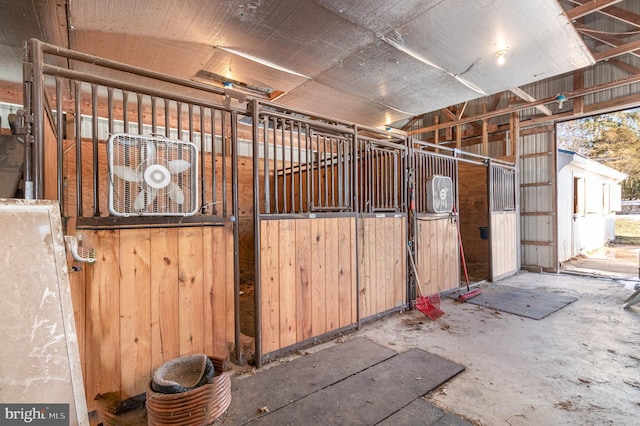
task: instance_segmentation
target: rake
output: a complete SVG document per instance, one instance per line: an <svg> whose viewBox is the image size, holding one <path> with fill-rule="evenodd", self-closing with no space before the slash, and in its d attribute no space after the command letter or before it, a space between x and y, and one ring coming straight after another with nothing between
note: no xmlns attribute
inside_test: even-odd
<svg viewBox="0 0 640 426"><path fill-rule="evenodd" d="M422 290L412 252L408 246L407 246L409 257L414 275L415 276L418 292L418 297L415 302L415 309L416 309L422 312L433 321L446 313L440 309L440 297L438 293L425 296Z"/></svg>

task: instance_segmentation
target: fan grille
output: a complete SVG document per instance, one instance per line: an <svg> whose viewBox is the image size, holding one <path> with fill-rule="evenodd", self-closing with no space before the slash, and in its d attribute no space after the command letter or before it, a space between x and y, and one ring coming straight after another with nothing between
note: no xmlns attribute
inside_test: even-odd
<svg viewBox="0 0 640 426"><path fill-rule="evenodd" d="M196 145L190 142L167 139L162 137L152 137L124 134L115 134L110 137L108 144L109 170L109 207L111 215L122 216L183 216L196 214L198 207L197 175L198 171L198 154Z"/></svg>
<svg viewBox="0 0 640 426"><path fill-rule="evenodd" d="M427 208L428 212L441 214L444 213L450 213L453 208L453 187L451 177L440 175L434 175L427 179Z"/></svg>

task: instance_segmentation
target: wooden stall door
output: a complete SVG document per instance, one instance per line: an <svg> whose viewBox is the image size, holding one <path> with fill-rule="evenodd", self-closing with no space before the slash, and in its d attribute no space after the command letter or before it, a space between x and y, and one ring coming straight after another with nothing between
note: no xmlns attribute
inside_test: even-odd
<svg viewBox="0 0 640 426"><path fill-rule="evenodd" d="M101 395L117 394L119 400L145 393L153 370L163 363L179 356L196 353L204 353L211 356L226 356L234 341L233 244L232 225L208 226L103 230L81 230L77 232L89 246L96 250L97 260L70 274L74 286L84 288L84 292L75 291L72 295L75 308L76 327L78 331L88 409L95 410Z"/></svg>
<svg viewBox="0 0 640 426"><path fill-rule="evenodd" d="M455 221L447 215L446 217L423 214L417 217L416 227L415 250L417 275L421 285L421 291L426 295L447 291L458 287L460 283L459 252L457 229Z"/></svg>
<svg viewBox="0 0 640 426"><path fill-rule="evenodd" d="M360 319L365 319L401 307L407 303L406 269L406 214L375 214L359 219L359 277L360 283L358 296L360 301Z"/></svg>
<svg viewBox="0 0 640 426"><path fill-rule="evenodd" d="M490 259L489 278L493 282L516 273L519 269L518 262L518 214L516 190L516 171L515 167L491 163L491 160L488 168L489 208L489 240Z"/></svg>
<svg viewBox="0 0 640 426"><path fill-rule="evenodd" d="M261 315L260 320L261 352L267 354L352 325L357 321L356 298L355 216L348 217L261 219L260 224L260 308Z"/></svg>
<svg viewBox="0 0 640 426"><path fill-rule="evenodd" d="M517 232L518 216L516 212L492 212L490 215L490 248L491 252L490 279L493 282L517 273L518 267L518 246Z"/></svg>

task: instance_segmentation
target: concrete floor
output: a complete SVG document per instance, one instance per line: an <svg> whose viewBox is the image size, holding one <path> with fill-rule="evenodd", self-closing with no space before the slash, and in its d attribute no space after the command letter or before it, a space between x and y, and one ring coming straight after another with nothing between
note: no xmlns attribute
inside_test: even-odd
<svg viewBox="0 0 640 426"><path fill-rule="evenodd" d="M427 400L446 411L455 413L478 425L605 425L640 425L640 305L624 310L620 305L632 292L628 285L615 280L563 274L541 274L525 272L500 281L500 284L577 297L577 301L541 320L533 320L470 304L464 304L445 298L440 306L446 314L434 322L418 311L406 312L366 326L348 338L362 336L400 352L416 346L464 365L467 370L427 396Z"/></svg>

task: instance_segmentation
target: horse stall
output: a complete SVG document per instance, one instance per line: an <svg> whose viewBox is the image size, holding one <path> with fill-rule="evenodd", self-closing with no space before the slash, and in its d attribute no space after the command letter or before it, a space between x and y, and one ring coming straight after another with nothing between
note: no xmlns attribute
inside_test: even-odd
<svg viewBox="0 0 640 426"><path fill-rule="evenodd" d="M316 117L294 116L271 106L265 107L257 103L253 106L254 138L254 156L259 162L254 179L256 186L256 252L259 266L256 270L256 354L258 363L267 362L277 355L357 327L361 322L407 306L406 271L406 210L404 178L406 155L405 138L392 138L388 133L339 122L324 122Z"/></svg>
<svg viewBox="0 0 640 426"><path fill-rule="evenodd" d="M224 357L238 349L237 311L238 265L238 214L242 207L250 210L253 205L241 206L238 194L239 176L252 176L251 163L248 171L239 171L237 135L242 112L225 100L224 92L43 43L34 40L28 45L25 84L24 130L34 143L28 145L25 191L28 197L58 200L62 214L64 231L75 254L69 261L73 306L88 409L99 414L102 401L120 401L146 393L154 368L178 356L195 353ZM69 62L71 70L57 65Z"/></svg>

